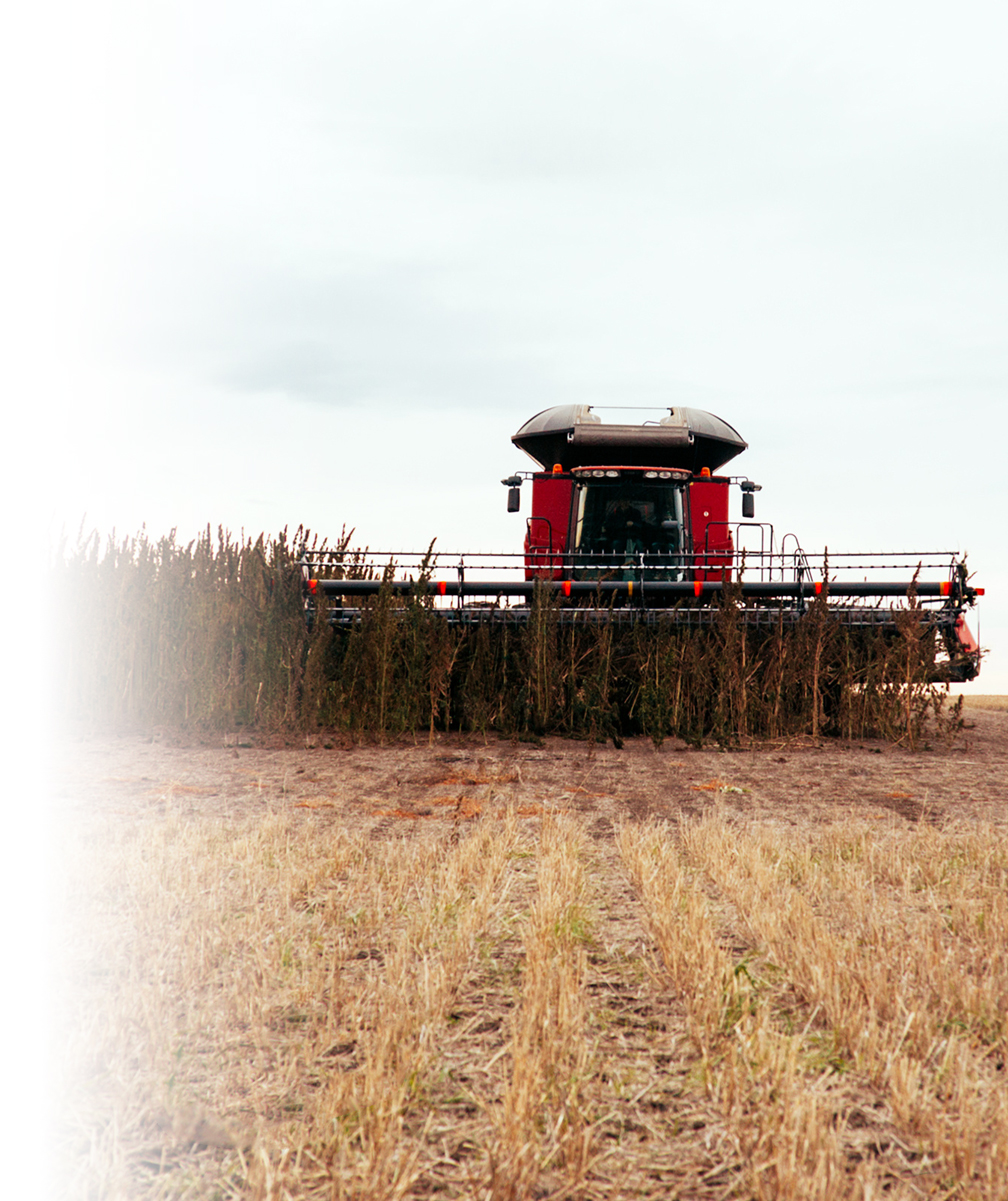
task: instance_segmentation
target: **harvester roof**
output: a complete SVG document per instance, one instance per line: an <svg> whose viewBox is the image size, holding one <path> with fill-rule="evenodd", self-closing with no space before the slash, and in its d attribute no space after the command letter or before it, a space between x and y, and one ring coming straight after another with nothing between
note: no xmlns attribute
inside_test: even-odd
<svg viewBox="0 0 1008 1201"><path fill-rule="evenodd" d="M746 448L747 444L733 427L720 418L706 411L682 406L671 407L661 420L639 424L605 423L593 411L589 404L554 406L538 414L525 423L511 439L546 471L558 462L565 472L584 465L618 463L669 469L679 468L698 473L705 467L715 471Z"/></svg>

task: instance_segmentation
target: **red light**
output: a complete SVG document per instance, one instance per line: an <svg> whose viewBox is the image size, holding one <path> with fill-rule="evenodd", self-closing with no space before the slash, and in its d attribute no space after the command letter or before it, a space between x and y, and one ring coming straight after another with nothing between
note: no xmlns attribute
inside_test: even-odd
<svg viewBox="0 0 1008 1201"><path fill-rule="evenodd" d="M943 596L948 596L951 591L951 581L945 581L941 583L940 590L940 594Z"/></svg>
<svg viewBox="0 0 1008 1201"><path fill-rule="evenodd" d="M701 595L703 588L703 583L700 581L696 581L694 584L694 592L696 597L699 598Z"/></svg>
<svg viewBox="0 0 1008 1201"><path fill-rule="evenodd" d="M315 595L317 591L317 580L313 579L308 582L308 589L311 594Z"/></svg>
<svg viewBox="0 0 1008 1201"><path fill-rule="evenodd" d="M815 581L815 595L820 596L822 592L822 581Z"/></svg>
<svg viewBox="0 0 1008 1201"><path fill-rule="evenodd" d="M441 596L444 596L446 593L446 582L440 581L437 585L438 591Z"/></svg>
<svg viewBox="0 0 1008 1201"><path fill-rule="evenodd" d="M570 581L563 581L563 593L565 597L569 597L571 594L571 585Z"/></svg>
<svg viewBox="0 0 1008 1201"><path fill-rule="evenodd" d="M985 588L981 587L974 588L975 595L980 596L985 595Z"/></svg>

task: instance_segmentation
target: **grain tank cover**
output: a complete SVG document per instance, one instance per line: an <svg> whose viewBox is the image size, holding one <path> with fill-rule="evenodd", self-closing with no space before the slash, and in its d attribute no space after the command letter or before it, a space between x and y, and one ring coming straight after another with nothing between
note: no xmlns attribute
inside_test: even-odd
<svg viewBox="0 0 1008 1201"><path fill-rule="evenodd" d="M605 423L591 411L593 406L581 404L554 407L541 412L524 424L511 439L546 471L558 462L565 471L588 465L625 465L687 469L695 474L705 467L714 472L746 448L747 444L727 422L707 411L681 406L671 407L663 419L638 425Z"/></svg>

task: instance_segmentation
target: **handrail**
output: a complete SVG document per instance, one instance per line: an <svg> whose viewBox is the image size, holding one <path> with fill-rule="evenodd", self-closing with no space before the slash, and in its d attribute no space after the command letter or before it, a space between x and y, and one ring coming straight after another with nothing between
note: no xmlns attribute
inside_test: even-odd
<svg viewBox="0 0 1008 1201"><path fill-rule="evenodd" d="M756 527L761 530L761 550L742 549L672 554L593 554L555 549L550 538L549 549L532 547L527 551L443 553L349 549L316 553L303 550L300 563L304 579L402 577L404 582L435 577L445 572L448 561L456 559L455 575L464 592L451 595L476 595L468 590L466 577L474 577L492 593L489 584L514 583L513 595L524 594L530 577L588 583L593 587L599 578L615 575L657 596L663 582L689 585L697 573L713 578L724 572L735 578L743 568L746 582L781 585L784 596L794 596L800 604L807 591L795 585L814 585L817 573L813 561L790 532L775 549L772 525L754 523L718 523L737 530ZM881 552L837 552L829 554L829 590L838 596L838 586L860 584L857 597L880 596L879 585L893 581L893 572L906 573L899 587L904 594L915 575L918 580L917 596L926 602L982 594L968 585L965 568L953 551Z"/></svg>

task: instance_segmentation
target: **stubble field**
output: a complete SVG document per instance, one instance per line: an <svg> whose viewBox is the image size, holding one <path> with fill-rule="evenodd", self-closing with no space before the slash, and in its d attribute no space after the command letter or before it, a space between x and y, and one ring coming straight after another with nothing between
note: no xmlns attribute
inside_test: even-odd
<svg viewBox="0 0 1008 1201"><path fill-rule="evenodd" d="M60 1149L66 1196L77 1198L585 1197L804 1198L1008 1197L1008 711L995 705L967 709L968 728L953 747L911 754L889 744L797 741L724 752L633 741L623 749L551 740L540 746L457 736L388 745L176 746L166 740L83 736L64 744L56 799L61 859Z"/></svg>

